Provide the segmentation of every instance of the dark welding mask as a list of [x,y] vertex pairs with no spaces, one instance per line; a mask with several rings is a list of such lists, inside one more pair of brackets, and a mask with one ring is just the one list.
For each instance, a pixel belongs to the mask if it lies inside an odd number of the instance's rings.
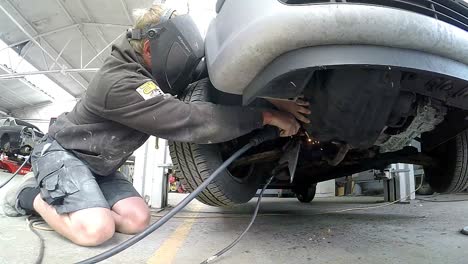
[[140,40],[145,39],[149,40],[152,59],[152,75],[158,85],[164,92],[174,95],[180,94],[192,81],[194,71],[201,62],[204,55],[204,41],[197,27],[192,18],[188,15],[183,15],[170,18],[176,10],[170,9],[166,9],[158,24],[153,24],[148,26],[143,29],[129,29],[127,32],[127,39]]

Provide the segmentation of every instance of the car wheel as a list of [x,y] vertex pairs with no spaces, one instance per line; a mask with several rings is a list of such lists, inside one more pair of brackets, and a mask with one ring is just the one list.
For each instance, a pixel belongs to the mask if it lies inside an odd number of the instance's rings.
[[444,193],[455,193],[460,192],[468,188],[468,130],[466,130],[449,141],[437,147],[428,153],[430,155],[439,160],[439,167],[425,167],[424,170],[427,181],[435,192]]
[[419,190],[416,191],[416,194],[421,195],[432,195],[434,194],[434,190],[432,188],[429,183],[425,182],[424,182]]
[[[174,142],[169,142],[170,151],[171,157],[175,170],[177,176],[181,181],[186,190],[190,192],[194,190],[216,170],[229,156],[224,153],[224,144],[201,144]],[[260,184],[261,178],[256,176],[254,167],[251,165],[246,168],[233,171],[228,169],[225,170],[196,198],[203,203],[212,206],[231,206],[237,204],[248,202],[255,194]],[[203,79],[189,86],[184,93],[184,94],[178,97],[185,102],[210,102],[214,98],[210,94],[214,89],[208,79]]]
[[296,190],[296,198],[302,203],[309,203],[315,198],[316,190],[316,184],[315,184],[307,188]]
[[31,152],[32,148],[29,146],[24,146],[20,149],[20,153],[24,155],[29,155]]

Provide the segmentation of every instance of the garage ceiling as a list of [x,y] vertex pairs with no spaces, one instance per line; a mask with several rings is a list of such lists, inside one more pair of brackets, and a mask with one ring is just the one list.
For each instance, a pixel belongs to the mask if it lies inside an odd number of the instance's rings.
[[[51,98],[45,93],[40,90],[37,86],[30,82],[26,80],[22,79],[13,79],[11,80],[2,80],[0,83],[0,111],[4,112],[8,112],[13,109],[19,108],[23,108],[32,106],[44,103],[51,102]],[[6,74],[10,73],[9,69],[4,66],[0,65],[0,74]]]
[[83,94],[96,71],[101,65],[110,52],[110,46],[122,38],[126,29],[130,27],[134,21],[133,10],[150,7],[153,2],[163,2],[183,13],[187,12],[189,7],[191,13],[202,29],[206,29],[214,12],[215,0],[62,0],[0,0],[0,115],[8,114],[15,110],[60,101],[74,100]]
[[[69,94],[76,98],[83,94],[96,69],[100,67],[104,59],[110,52],[110,43],[123,33],[133,23],[132,10],[150,6],[153,1],[149,0],[34,0],[0,0],[0,39],[20,54],[39,71],[53,71],[45,75],[55,82]],[[20,76],[11,76],[12,73],[25,71],[13,70],[13,65],[4,65],[0,64],[0,76],[4,76],[0,81],[0,111],[7,112],[16,109],[63,99],[62,96],[51,97],[54,91],[47,91],[48,87],[41,90],[30,82]],[[36,44],[28,38],[27,34],[34,37]],[[87,72],[81,69],[85,67],[91,70]],[[22,31],[18,24],[27,32]],[[1,52],[8,52],[5,48]],[[10,74],[9,78],[4,74]]]
[[[0,0],[0,39],[8,48],[0,46],[0,115],[25,107],[78,98],[84,93],[95,72],[101,65],[110,52],[110,45],[122,38],[124,31],[134,23],[133,10],[150,7],[153,2],[162,2],[157,0],[75,0]],[[210,20],[210,14],[214,17],[214,8],[216,0],[166,0],[166,4],[184,13],[190,5],[190,12],[201,27],[206,29]],[[14,56],[18,57],[16,61],[10,58]],[[47,76],[46,80],[41,80],[42,76]],[[37,82],[43,84],[36,86]],[[35,76],[29,73],[35,72]]]

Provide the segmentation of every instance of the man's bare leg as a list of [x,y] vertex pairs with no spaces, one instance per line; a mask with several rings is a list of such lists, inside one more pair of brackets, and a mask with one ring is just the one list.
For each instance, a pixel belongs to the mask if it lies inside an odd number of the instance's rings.
[[61,215],[57,213],[55,208],[43,201],[39,193],[34,200],[34,209],[54,230],[74,243],[83,246],[96,246],[101,244],[111,238],[115,231],[115,225],[111,210],[104,208],[92,208],[80,210],[72,213]]
[[149,225],[150,219],[150,213],[149,208],[141,197],[129,197],[131,198],[126,198],[119,201],[112,207],[112,215],[114,219],[115,223],[115,227],[116,231],[121,233],[128,234],[134,234],[138,233],[142,231]]

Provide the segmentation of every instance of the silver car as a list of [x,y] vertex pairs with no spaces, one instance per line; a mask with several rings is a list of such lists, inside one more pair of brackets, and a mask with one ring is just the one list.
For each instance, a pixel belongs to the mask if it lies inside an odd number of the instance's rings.
[[[217,3],[217,15],[211,23],[206,37],[205,52],[209,78],[190,86],[181,99],[188,101],[208,101],[220,104],[250,105],[259,102],[258,98],[275,98],[292,101],[302,96],[310,102],[311,123],[304,126],[304,132],[292,138],[278,140],[261,145],[233,164],[198,197],[200,201],[213,206],[227,206],[246,202],[254,196],[257,189],[273,172],[276,178],[272,188],[292,189],[301,202],[310,202],[314,197],[316,183],[371,169],[383,169],[393,163],[409,163],[423,165],[428,182],[435,191],[451,193],[468,188],[468,3],[460,0],[256,0],[224,0]],[[248,140],[249,135],[214,146],[171,142],[171,152],[178,176],[188,190],[193,190],[228,157]],[[290,168],[280,162],[294,149],[287,146],[299,144],[299,155],[293,176]],[[422,151],[407,145],[414,139],[422,144]]]

